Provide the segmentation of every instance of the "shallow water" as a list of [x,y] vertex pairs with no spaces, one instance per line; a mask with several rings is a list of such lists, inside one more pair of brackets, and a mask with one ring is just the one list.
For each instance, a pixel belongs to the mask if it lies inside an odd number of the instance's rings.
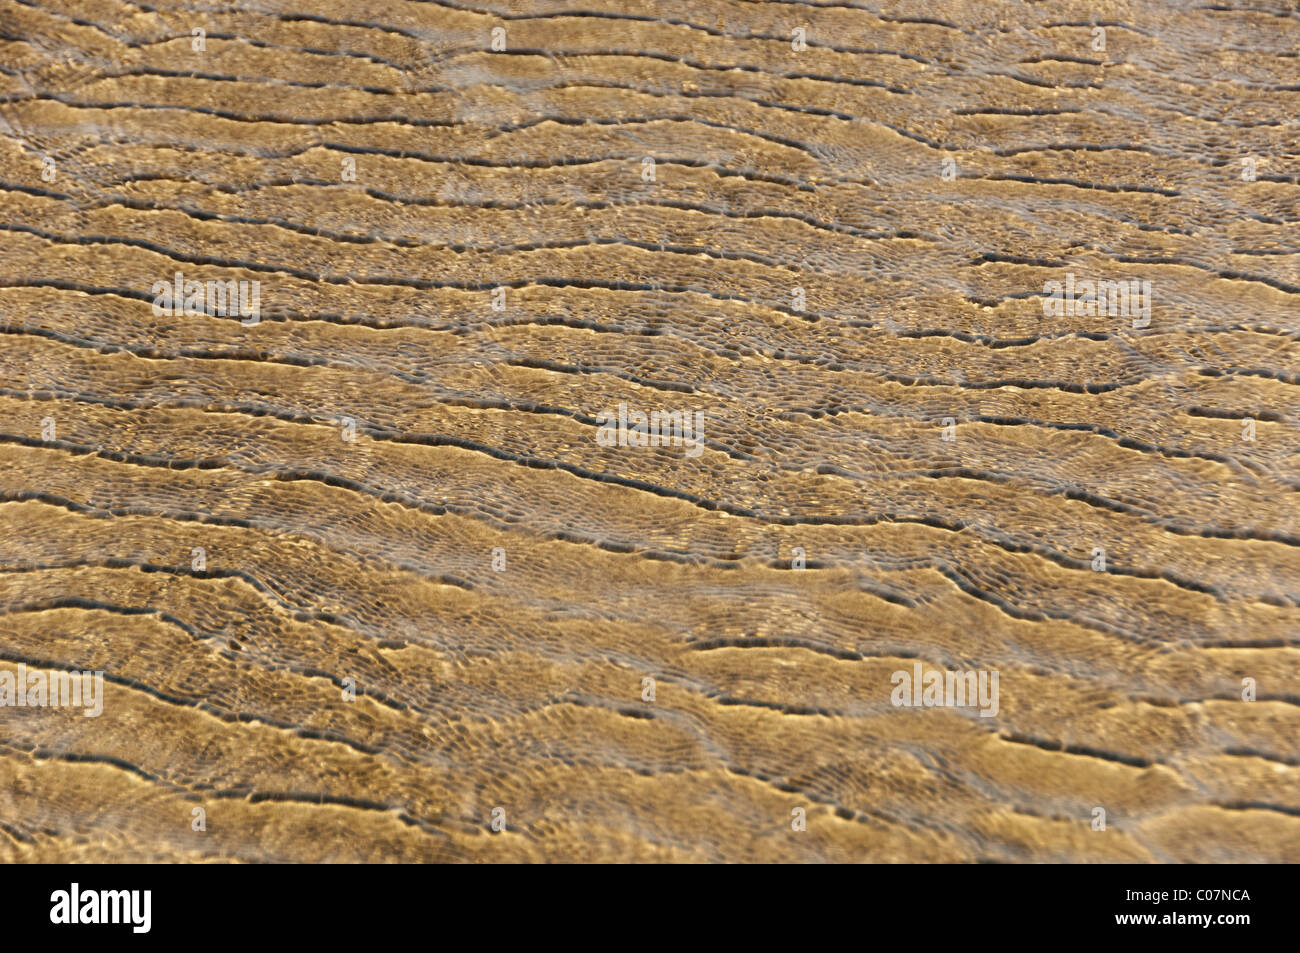
[[[1176,3],[803,4],[768,2],[632,2],[477,4],[264,2],[230,14],[102,0],[0,1],[0,791],[0,858],[9,861],[1300,861],[1300,587],[1296,336],[1300,328],[1300,16],[1293,4],[1192,8]],[[103,711],[4,702],[4,671],[40,680],[55,672],[104,672]],[[965,673],[997,691],[980,705],[906,690],[919,673]],[[243,281],[221,302],[184,282]],[[635,428],[654,413],[682,415],[649,436]],[[1100,314],[1084,283],[1108,283]]]

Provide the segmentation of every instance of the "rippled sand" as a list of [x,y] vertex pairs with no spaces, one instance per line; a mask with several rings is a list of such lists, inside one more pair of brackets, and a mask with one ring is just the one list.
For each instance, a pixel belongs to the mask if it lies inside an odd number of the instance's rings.
[[[1300,861],[1300,451],[1296,398],[1300,357],[1300,15],[1291,1],[1196,7],[1176,2],[809,3],[690,0],[303,3],[270,0],[236,13],[108,0],[0,0],[0,672],[103,671],[103,710],[0,706],[0,861]],[[997,709],[894,705],[894,674],[914,667],[998,674]],[[225,313],[156,314],[154,283],[184,279],[260,282],[260,322]],[[1149,324],[1124,315],[1045,313],[1047,282],[1150,281]],[[601,425],[619,409],[704,414],[696,446],[606,446]]]

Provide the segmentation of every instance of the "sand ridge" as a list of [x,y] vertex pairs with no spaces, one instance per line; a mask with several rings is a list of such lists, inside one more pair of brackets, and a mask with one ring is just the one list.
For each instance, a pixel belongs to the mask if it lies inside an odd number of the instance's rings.
[[[1200,862],[1300,860],[1300,458],[1295,391],[1300,360],[1300,15],[1287,9],[1130,2],[817,4],[734,0],[306,3],[276,0],[216,10],[111,0],[0,0],[0,857],[6,861],[861,862]],[[102,713],[4,702],[4,674],[103,672]],[[950,704],[963,680],[987,695],[984,704]]]

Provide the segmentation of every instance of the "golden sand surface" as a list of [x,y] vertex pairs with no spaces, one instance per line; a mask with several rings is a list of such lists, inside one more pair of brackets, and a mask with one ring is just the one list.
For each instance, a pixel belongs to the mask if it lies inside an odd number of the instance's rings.
[[[899,3],[886,0],[241,0],[236,4],[118,0],[0,0],[0,861],[626,861],[1195,862],[1300,860],[1300,10],[1292,0]],[[997,705],[896,704],[898,675],[996,674]],[[4,680],[102,671],[102,710],[4,701]],[[177,272],[183,281],[257,282],[258,310],[157,307]],[[1137,282],[1147,314],[1052,306],[1050,282]],[[624,413],[680,412],[699,429],[652,447],[605,439]]]

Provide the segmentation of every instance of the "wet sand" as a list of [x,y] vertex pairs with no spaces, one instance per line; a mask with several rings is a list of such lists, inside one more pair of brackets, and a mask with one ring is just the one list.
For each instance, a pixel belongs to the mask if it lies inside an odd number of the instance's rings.
[[[263,2],[234,13],[103,0],[0,1],[0,672],[104,672],[103,711],[0,704],[0,861],[626,861],[1195,862],[1300,860],[1300,345],[1300,15],[1291,3],[1199,7],[1170,2],[889,4],[599,0],[589,3]],[[996,706],[895,705],[895,677],[919,671],[997,673]],[[259,312],[159,313],[155,284],[183,280],[257,282]],[[1048,283],[1131,282],[1150,291],[1144,316],[1050,307]],[[620,410],[682,413],[703,426],[661,446],[600,439]]]

